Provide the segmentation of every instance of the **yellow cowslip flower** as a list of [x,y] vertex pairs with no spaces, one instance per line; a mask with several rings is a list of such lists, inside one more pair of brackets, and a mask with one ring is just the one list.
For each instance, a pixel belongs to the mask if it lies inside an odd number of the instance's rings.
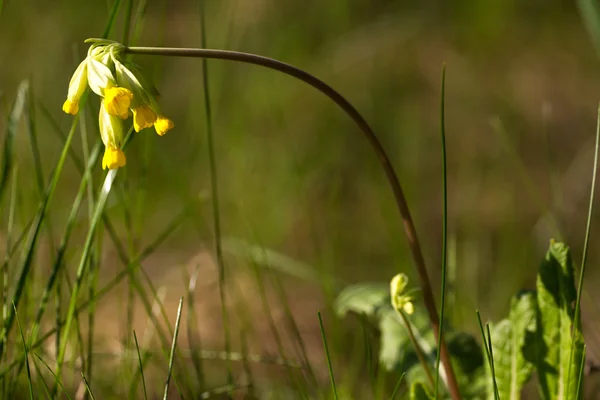
[[133,109],[133,117],[134,129],[138,132],[145,128],[152,127],[157,119],[157,115],[148,105],[142,105]]
[[159,116],[155,122],[154,121],[154,126],[156,131],[158,135],[163,136],[165,133],[174,128],[174,123],[169,119],[163,116]]
[[114,115],[121,117],[126,117],[122,119],[127,119],[130,104],[133,97],[133,93],[129,90],[123,87],[113,86],[114,87],[109,87],[104,90],[104,102],[106,109],[109,114]]
[[174,122],[161,114],[154,94],[155,88],[147,88],[142,84],[145,80],[138,70],[133,66],[129,68],[119,61],[113,53],[113,62],[115,67],[117,83],[122,86],[129,89],[133,94],[133,99],[131,105],[133,113],[134,125],[134,129],[138,132],[145,128],[154,127],[158,135],[162,136],[174,127]]
[[107,146],[102,161],[102,169],[117,169],[126,165],[126,158],[123,152],[119,149],[117,149],[111,146]]
[[99,115],[99,124],[101,136],[105,147],[105,152],[103,158],[102,165],[103,169],[116,169],[122,167],[126,164],[126,159],[124,154],[121,149],[123,141],[123,128],[121,119],[117,116],[109,114],[103,102],[101,103]]
[[408,278],[406,274],[400,273],[393,277],[390,283],[390,288],[391,302],[393,307],[398,311],[403,311],[407,314],[411,315],[414,311],[414,306],[412,302],[413,298],[409,295],[404,293],[405,290],[408,284]]
[[84,94],[88,84],[87,69],[87,60],[85,60],[79,64],[70,81],[68,91],[67,98],[62,108],[65,113],[76,115],[79,110],[79,101],[82,95]]
[[108,113],[115,116],[119,116],[125,119],[129,116],[128,111],[134,94],[128,89],[123,87],[119,87],[109,67],[102,62],[92,56],[88,56],[88,82],[91,89],[97,94],[103,98],[103,102]]

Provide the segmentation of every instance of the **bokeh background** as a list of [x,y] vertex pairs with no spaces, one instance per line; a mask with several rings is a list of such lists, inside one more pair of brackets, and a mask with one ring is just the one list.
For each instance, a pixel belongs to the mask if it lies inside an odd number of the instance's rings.
[[[566,0],[342,1],[207,0],[205,14],[208,46],[262,54],[291,63],[321,78],[347,97],[370,123],[390,154],[408,198],[435,287],[439,287],[442,221],[442,182],[439,108],[442,65],[447,67],[446,101],[451,287],[449,314],[454,325],[476,332],[475,308],[488,320],[499,320],[507,311],[511,296],[521,288],[533,288],[538,265],[552,237],[571,244],[576,262],[580,262],[591,179],[597,104],[600,99],[600,62],[574,3]],[[258,300],[256,283],[239,259],[240,243],[255,244],[287,256],[291,271],[279,271],[290,304],[315,360],[322,360],[316,313],[320,308],[332,330],[350,329],[329,310],[334,294],[346,284],[363,281],[388,281],[397,271],[416,276],[394,200],[374,153],[350,119],[320,93],[302,83],[274,71],[226,61],[208,61],[209,83],[218,167],[222,228],[226,244],[231,309],[240,302],[252,309]],[[163,111],[175,121],[175,129],[162,138],[146,131],[137,134],[127,153],[127,166],[118,177],[119,191],[111,197],[107,213],[114,217],[117,231],[131,250],[148,243],[192,198],[201,198],[190,217],[142,265],[157,287],[165,288],[165,307],[174,314],[179,296],[186,290],[185,272],[192,266],[201,266],[195,300],[203,318],[198,330],[206,345],[219,348],[223,339],[213,251],[213,235],[201,61],[197,60],[140,56],[134,59],[150,73],[159,89]],[[71,73],[87,49],[84,39],[102,35],[111,1],[5,1],[0,18],[0,132],[4,132],[7,111],[21,81],[29,78],[38,105],[36,121],[44,169],[48,176],[63,147],[43,109],[67,132],[72,119],[61,111]],[[140,26],[132,30],[136,45],[200,47],[201,20],[198,2],[149,0]],[[594,226],[583,300],[584,324],[591,359],[600,359],[600,348],[595,344],[597,321],[598,248]],[[39,201],[27,135],[18,135],[19,226],[24,226]],[[61,232],[81,177],[69,160],[51,208],[55,232]],[[109,342],[123,333],[125,295],[118,291],[97,304],[104,322],[95,328]],[[267,320],[256,304],[256,312],[232,316],[249,318],[256,333],[248,341],[269,348]],[[107,239],[99,279],[106,280],[121,267]],[[41,276],[49,264],[47,251],[39,250],[37,267]],[[110,38],[123,41],[123,19],[121,15]],[[89,139],[92,144],[97,134],[90,113]],[[81,154],[82,141],[77,137],[72,149]],[[94,182],[98,187],[102,171],[98,164]],[[132,238],[126,234],[128,223],[134,226]],[[87,226],[82,215],[81,238]]]

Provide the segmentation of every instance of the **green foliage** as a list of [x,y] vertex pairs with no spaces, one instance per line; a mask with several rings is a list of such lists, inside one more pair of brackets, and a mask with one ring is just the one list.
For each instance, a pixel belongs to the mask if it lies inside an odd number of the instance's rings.
[[[391,300],[388,286],[382,284],[366,283],[353,285],[346,288],[340,293],[334,305],[338,315],[343,316],[350,312],[364,315],[371,319],[378,327],[380,332],[380,340],[379,361],[387,371],[401,371],[406,373],[406,381],[410,384],[426,380],[426,375],[413,348],[406,328],[401,322],[391,305]],[[483,372],[483,356],[480,346],[471,335],[446,329],[445,333],[449,350],[453,357],[453,364],[457,378],[464,394],[470,398],[480,398],[485,391],[485,378]],[[410,322],[418,344],[424,352],[428,363],[432,369],[435,365],[436,357],[436,341],[424,309],[417,303],[415,307],[415,313],[406,317]]]
[[540,391],[544,399],[576,399],[581,360],[583,356],[583,339],[579,326],[572,331],[575,316],[574,307],[577,297],[574,281],[574,269],[569,249],[564,243],[552,242],[544,260],[540,266],[537,281],[537,300],[538,306],[536,340],[536,362]]
[[[537,368],[540,392],[544,399],[577,399],[583,356],[583,338],[578,328],[572,336],[571,330],[575,317],[574,305],[576,300],[573,265],[568,247],[564,244],[553,241],[539,269],[537,281],[537,291],[524,291],[513,297],[508,317],[491,325],[491,339],[495,378],[499,399],[520,400],[522,389]],[[353,312],[367,316],[378,326],[381,335],[379,362],[389,371],[398,370],[406,373],[406,381],[410,384],[411,399],[429,399],[430,394],[421,382],[426,381],[426,375],[417,358],[406,330],[391,305],[387,285],[369,283],[350,286],[340,293],[334,307],[340,316]],[[454,367],[464,399],[494,399],[492,372],[490,366],[484,363],[481,347],[472,336],[446,327],[445,332]],[[417,302],[414,314],[409,316],[418,344],[423,350],[429,364],[434,365],[436,354],[434,338],[423,308]]]
[[429,390],[423,383],[419,382],[415,382],[411,387],[410,394],[410,399],[413,400],[428,400],[435,399]]
[[0,203],[13,165],[13,146],[18,126],[25,109],[29,87],[28,81],[24,81],[20,83],[16,98],[13,103],[7,123],[6,133],[4,139],[2,165],[0,175]]
[[[512,298],[509,317],[492,326],[491,335],[496,381],[499,397],[503,399],[520,399],[520,393],[523,386],[531,377],[534,366],[531,356],[535,350],[534,336],[536,325],[537,304],[535,293],[531,292],[524,292]],[[493,383],[491,375],[491,370],[487,367],[488,385],[488,391],[493,399]]]

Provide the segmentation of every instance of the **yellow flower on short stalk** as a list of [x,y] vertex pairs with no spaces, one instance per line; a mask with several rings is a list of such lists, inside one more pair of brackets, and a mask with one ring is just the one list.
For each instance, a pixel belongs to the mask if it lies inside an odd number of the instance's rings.
[[148,105],[142,105],[133,109],[133,117],[134,129],[138,132],[146,128],[152,127],[157,119],[157,115]]
[[169,119],[163,116],[159,116],[155,122],[154,121],[154,126],[156,131],[158,135],[162,136],[168,131],[174,128],[174,123]]
[[117,169],[126,165],[126,159],[124,153],[119,149],[117,149],[109,145],[105,150],[104,157],[103,155],[102,165],[103,169]]
[[404,293],[406,288],[408,284],[408,278],[406,274],[400,273],[393,278],[390,283],[390,289],[391,301],[392,305],[398,312],[403,311],[407,314],[411,315],[414,311],[414,306],[412,302],[413,298],[409,295]]
[[133,112],[134,128],[137,132],[149,127],[154,126],[158,135],[162,136],[174,127],[174,123],[169,119],[161,114],[154,95],[142,84],[145,80],[134,66],[129,68],[122,63],[113,54],[113,60],[115,67],[117,83],[122,86],[129,89],[134,95],[131,106]]
[[82,95],[84,94],[88,84],[87,71],[87,60],[85,60],[79,64],[70,81],[68,91],[67,98],[62,108],[65,113],[76,115],[79,110],[79,101]]
[[108,113],[114,115],[121,117],[123,119],[127,119],[129,115],[129,109],[131,102],[133,98],[133,93],[129,90],[122,87],[115,86],[104,89],[104,104]]
[[126,164],[126,160],[125,155],[121,149],[123,142],[123,131],[122,120],[117,116],[109,114],[103,102],[101,103],[99,117],[99,123],[101,136],[105,147],[105,152],[103,158],[102,165],[103,169],[116,169],[122,167]]

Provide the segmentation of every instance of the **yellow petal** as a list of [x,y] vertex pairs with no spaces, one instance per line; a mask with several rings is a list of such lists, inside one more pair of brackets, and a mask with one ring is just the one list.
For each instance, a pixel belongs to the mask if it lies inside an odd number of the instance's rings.
[[67,99],[64,103],[62,108],[64,112],[68,114],[75,115],[77,114],[79,110],[79,106],[78,101],[73,101],[69,99]]
[[155,112],[149,107],[144,105],[133,109],[133,117],[134,127],[137,133],[143,129],[151,127],[157,120],[157,116]]
[[131,113],[129,109],[128,109],[126,113],[119,115],[120,116],[117,116],[123,120],[127,120],[130,116],[131,118]]
[[114,86],[104,90],[104,102],[107,112],[112,115],[119,116],[126,115],[128,111],[133,95],[131,91],[125,88],[121,87]]
[[157,134],[161,136],[165,134],[165,133],[173,128],[174,128],[174,123],[169,119],[163,116],[159,116],[154,123],[155,131],[156,129]]
[[111,146],[106,147],[102,162],[103,169],[116,169],[125,166],[126,162],[126,158],[124,153],[119,149],[117,149]]

